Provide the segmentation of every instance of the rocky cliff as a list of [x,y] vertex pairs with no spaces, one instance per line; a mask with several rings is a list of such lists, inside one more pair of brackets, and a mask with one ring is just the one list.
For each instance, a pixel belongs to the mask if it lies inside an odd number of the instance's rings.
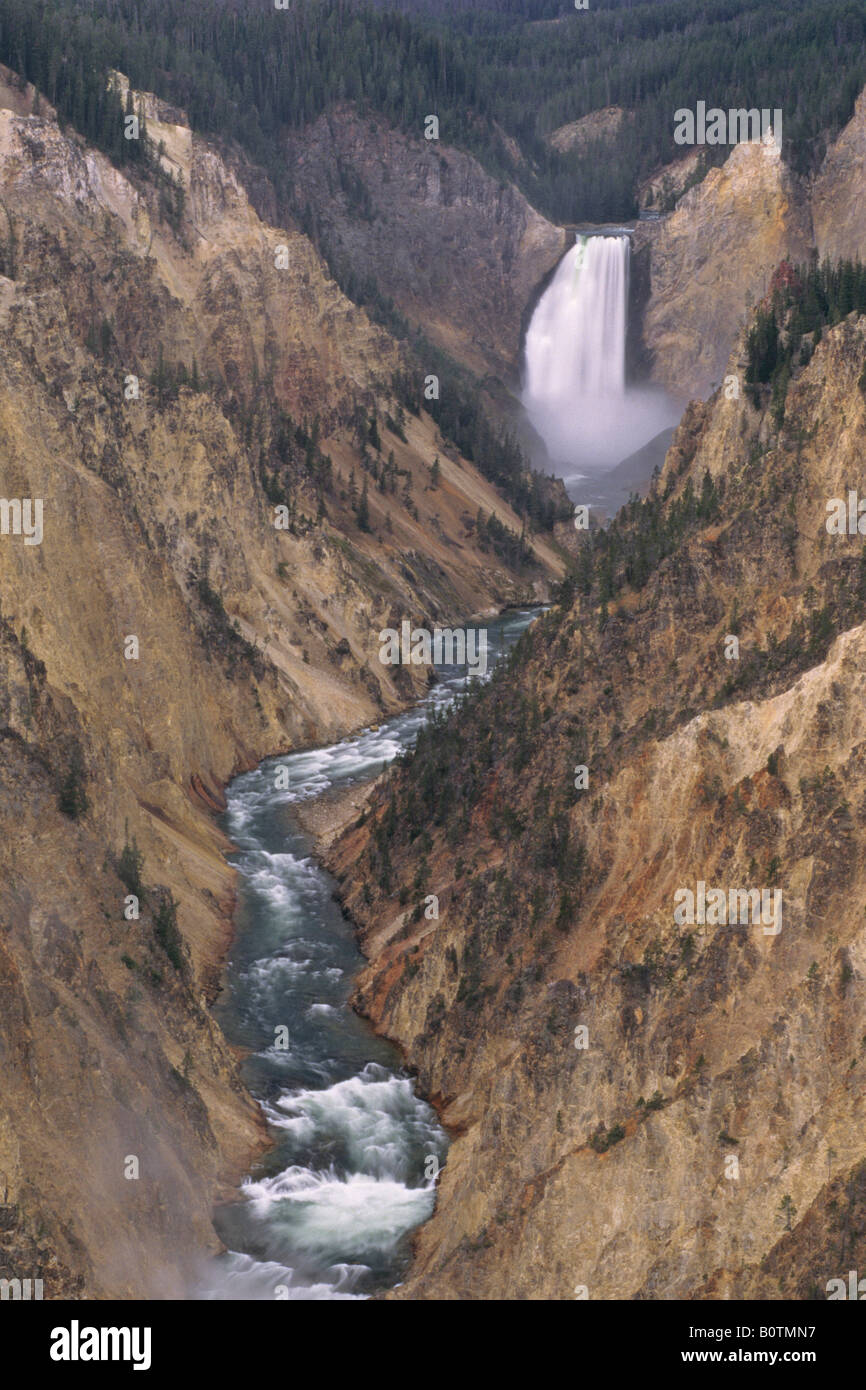
[[811,205],[815,244],[819,255],[836,259],[844,257],[866,259],[866,227],[863,215],[863,196],[866,183],[866,90],[858,96],[852,119],[828,150],[812,190]]
[[551,147],[560,153],[566,153],[575,150],[582,151],[594,145],[598,146],[600,154],[604,153],[604,147],[612,145],[623,126],[633,115],[620,107],[612,106],[588,114],[577,120],[558,127],[546,137]]
[[[866,222],[861,211],[866,183],[866,93],[860,93],[850,122],[830,145],[818,172],[810,181],[792,176],[774,145],[738,144],[725,162],[679,198],[673,211],[660,221],[637,223],[633,240],[635,305],[641,326],[631,353],[636,371],[647,374],[682,400],[707,393],[721,378],[730,349],[749,307],[762,297],[780,260],[803,262],[812,254],[833,259],[866,257]],[[695,153],[646,182],[641,192],[642,203],[657,204],[694,175]]]
[[672,214],[660,222],[641,222],[635,229],[633,243],[636,278],[647,277],[642,318],[642,344],[651,376],[679,399],[705,394],[712,384],[718,384],[732,344],[742,324],[748,307],[765,293],[775,267],[784,259],[807,260],[812,239],[808,208],[803,193],[787,169],[774,142],[737,145],[723,166],[710,170],[704,180],[681,198]]
[[358,277],[375,283],[413,325],[481,377],[491,373],[509,382],[515,379],[523,316],[532,294],[567,246],[565,232],[542,217],[511,184],[497,182],[469,155],[448,145],[444,127],[441,140],[425,140],[420,124],[417,139],[348,108],[327,115],[288,139],[286,149],[297,206],[310,205],[327,242]]
[[[560,605],[537,623],[509,667],[385,780],[330,854],[369,957],[358,1002],[399,1043],[454,1134],[434,1217],[419,1233],[411,1275],[394,1295],[401,1298],[825,1298],[827,1282],[866,1261],[864,1114],[866,932],[861,844],[866,827],[866,730],[862,716],[866,662],[866,553],[861,535],[829,534],[827,504],[860,484],[866,436],[866,319],[853,316],[828,332],[792,382],[781,426],[760,400],[714,398],[687,411],[658,484],[591,545]],[[699,886],[767,891],[768,914],[729,925],[676,911]],[[737,351],[726,371],[741,374]]]
[[[143,94],[134,99],[161,154],[159,168],[120,171],[66,130],[34,93],[3,72],[0,93],[0,390],[2,789],[0,808],[0,1275],[44,1278],[46,1295],[177,1295],[196,1254],[215,1247],[210,1204],[261,1141],[260,1118],[239,1083],[235,1061],[209,1014],[230,929],[233,877],[213,818],[226,780],[267,753],[336,737],[403,705],[415,688],[377,662],[377,632],[389,618],[451,619],[543,591],[562,561],[540,542],[530,563],[516,571],[475,527],[479,509],[517,534],[521,523],[473,467],[440,438],[429,416],[402,411],[389,385],[403,358],[397,344],[341,294],[305,236],[263,222],[219,152],[192,134],[182,114]],[[40,503],[43,535],[28,526]]]

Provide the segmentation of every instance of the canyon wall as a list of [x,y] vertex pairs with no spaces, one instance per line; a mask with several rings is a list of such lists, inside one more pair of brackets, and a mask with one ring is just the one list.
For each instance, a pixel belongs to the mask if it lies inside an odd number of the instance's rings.
[[853,117],[829,149],[812,190],[811,204],[815,246],[820,257],[866,259],[866,220],[863,215],[863,198],[866,181],[866,90],[858,96]]
[[[604,600],[582,581],[527,634],[519,658],[444,730],[434,733],[407,768],[392,771],[329,853],[349,911],[360,921],[368,961],[358,1003],[399,1044],[454,1135],[433,1218],[418,1234],[413,1268],[394,1298],[524,1299],[825,1298],[827,1282],[866,1261],[864,1112],[866,935],[861,837],[866,827],[866,727],[863,720],[866,619],[863,537],[827,534],[827,502],[860,483],[866,440],[866,319],[853,315],[826,334],[791,384],[782,426],[747,400],[722,395],[688,410],[647,508],[633,507],[619,527],[640,578]],[[698,885],[764,889],[775,906],[764,920],[718,925],[675,916],[680,892]],[[439,918],[424,912],[435,894]],[[738,371],[739,344],[726,368]]]
[[804,194],[785,166],[775,143],[736,145],[722,167],[711,169],[700,184],[685,193],[670,216],[656,222],[638,222],[633,239],[636,277],[648,280],[640,334],[645,369],[677,399],[703,395],[721,380],[723,367],[750,305],[762,297],[779,262],[787,258],[796,262],[808,259],[812,233]]
[[521,522],[476,470],[442,440],[428,415],[403,413],[390,390],[402,349],[339,291],[305,236],[263,222],[219,152],[190,132],[183,115],[146,94],[136,98],[162,151],[163,176],[118,169],[57,123],[48,107],[6,71],[0,82],[0,485],[4,499],[43,503],[42,543],[29,544],[10,509],[0,542],[3,787],[0,809],[0,1275],[44,1278],[45,1296],[178,1296],[199,1253],[216,1248],[211,1203],[248,1165],[263,1127],[210,1012],[230,931],[233,877],[215,821],[225,780],[270,753],[328,740],[400,708],[418,692],[417,675],[379,663],[377,631],[405,616],[431,623],[543,594],[563,565],[556,551],[539,540],[532,564],[514,571],[475,526],[480,511],[517,533]]
[[[813,252],[833,259],[866,257],[866,222],[862,212],[866,175],[866,93],[860,93],[851,120],[831,144],[815,177],[810,181],[791,175],[774,143],[737,145],[721,167],[711,169],[700,183],[682,196],[671,214],[659,220],[639,222],[634,231],[633,259],[639,328],[632,350],[633,365],[682,400],[705,394],[720,381],[730,349],[750,309],[766,293],[775,267],[783,260],[805,262]],[[679,166],[687,171],[691,155]],[[676,184],[676,169],[671,169],[670,178]]]
[[374,281],[410,323],[480,377],[490,374],[510,383],[515,380],[524,311],[535,290],[566,249],[566,233],[542,217],[513,185],[497,181],[470,155],[437,140],[425,141],[422,127],[415,139],[389,126],[383,118],[364,117],[349,107],[327,115],[286,139],[286,152],[297,206],[311,205],[331,247],[359,278]]

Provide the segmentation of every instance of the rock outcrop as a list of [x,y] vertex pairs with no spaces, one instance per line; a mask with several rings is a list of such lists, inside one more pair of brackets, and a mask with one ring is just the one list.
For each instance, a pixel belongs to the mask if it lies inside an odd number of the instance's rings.
[[815,246],[820,257],[843,258],[866,260],[866,218],[863,211],[864,197],[866,190],[866,90],[858,96],[853,117],[828,150],[812,190],[811,204]]
[[311,206],[330,246],[361,280],[375,283],[410,322],[480,377],[490,373],[506,381],[514,380],[525,308],[538,284],[556,263],[566,247],[566,233],[543,218],[511,184],[495,181],[473,157],[438,140],[413,139],[388,125],[347,108],[327,115],[287,138],[286,150],[297,207]]
[[[802,262],[812,256],[866,260],[866,219],[862,214],[866,185],[866,91],[859,96],[851,120],[831,144],[813,180],[792,177],[773,143],[736,145],[724,165],[711,170],[700,183],[681,196],[671,214],[660,221],[639,222],[634,233],[634,279],[640,339],[630,352],[636,371],[662,384],[678,399],[704,395],[720,378],[730,349],[748,309],[765,294],[776,266],[783,260]],[[643,184],[641,205],[656,206],[664,199],[666,177],[671,192],[694,176],[697,156],[695,152]]]
[[738,144],[722,167],[711,169],[703,181],[684,195],[670,216],[659,222],[638,222],[632,243],[638,275],[647,275],[640,262],[649,261],[648,295],[642,318],[642,344],[650,376],[680,400],[703,394],[721,380],[723,367],[750,305],[762,297],[780,260],[804,261],[812,245],[808,209],[800,189],[783,162],[775,143]]
[[639,204],[641,208],[662,213],[670,211],[692,184],[700,181],[702,174],[702,161],[706,152],[699,148],[688,150],[681,158],[666,165],[643,181],[639,189]]
[[620,107],[612,106],[591,112],[582,118],[559,127],[547,136],[548,144],[559,153],[567,153],[575,150],[582,151],[594,144],[601,146],[612,143],[627,121],[633,119],[633,115]]

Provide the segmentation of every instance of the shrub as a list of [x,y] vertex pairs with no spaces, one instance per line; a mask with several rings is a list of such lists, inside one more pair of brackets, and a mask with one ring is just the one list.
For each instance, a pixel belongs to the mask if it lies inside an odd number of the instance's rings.
[[625,1136],[625,1128],[618,1123],[605,1133],[603,1126],[590,1140],[590,1146],[598,1153],[604,1153],[611,1147],[622,1140]]
[[142,877],[144,858],[143,854],[138,848],[134,836],[131,846],[127,838],[116,864],[116,871],[120,880],[130,893],[142,900],[145,893]]
[[60,811],[70,819],[77,820],[86,813],[89,805],[84,786],[84,773],[79,756],[74,756],[69,770],[62,783],[58,798],[58,806]]
[[155,935],[170,961],[178,972],[182,972],[184,968],[183,941],[176,921],[178,905],[173,898],[172,893],[164,892],[156,912],[154,923]]

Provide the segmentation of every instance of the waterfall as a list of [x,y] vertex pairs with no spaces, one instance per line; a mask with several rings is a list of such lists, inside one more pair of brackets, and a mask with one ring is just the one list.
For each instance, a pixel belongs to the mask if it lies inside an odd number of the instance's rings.
[[576,402],[621,398],[625,390],[625,345],[627,308],[629,240],[627,236],[581,237],[563,259],[535,311],[526,338],[526,389],[527,405],[555,411],[572,411]]
[[[630,239],[622,235],[580,237],[562,260],[534,311],[525,340],[525,383],[522,401],[533,427],[546,446],[548,460],[571,488],[574,498],[616,507],[626,499],[631,483],[645,483],[654,465],[635,453],[649,442],[660,439],[657,461],[663,459],[666,442],[659,435],[679,417],[666,394],[657,387],[626,388],[625,365]],[[612,475],[610,496],[602,477],[622,462],[627,476]],[[596,479],[588,489],[586,479]]]
[[[664,434],[680,414],[670,397],[656,386],[625,387],[625,346],[628,317],[629,236],[622,235],[579,237],[560,264],[536,307],[525,340],[525,385],[522,399],[529,419],[546,447],[548,458],[576,498],[616,510],[633,486],[645,483],[655,463],[663,459],[668,436]],[[609,485],[603,479],[614,468]]]

